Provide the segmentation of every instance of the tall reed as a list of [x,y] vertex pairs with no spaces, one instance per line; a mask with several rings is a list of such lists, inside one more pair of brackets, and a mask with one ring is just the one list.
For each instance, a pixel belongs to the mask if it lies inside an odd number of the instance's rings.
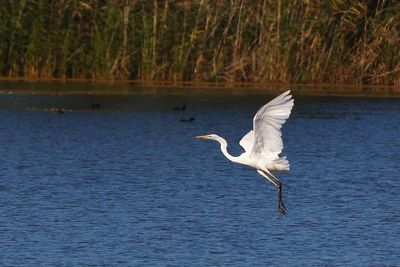
[[0,5],[0,75],[10,77],[53,78],[127,79],[184,81],[188,80],[211,81],[242,81],[300,83],[339,83],[400,85],[400,55],[399,51],[400,29],[400,2],[387,0],[367,1],[332,0],[326,1],[296,0],[191,0],[58,0],[54,1],[38,0],[9,0]]

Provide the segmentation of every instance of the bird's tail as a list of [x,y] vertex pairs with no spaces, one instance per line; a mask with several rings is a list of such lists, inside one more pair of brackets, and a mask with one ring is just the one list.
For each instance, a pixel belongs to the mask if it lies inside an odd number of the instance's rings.
[[289,171],[290,167],[289,161],[288,161],[286,156],[285,156],[277,159],[273,160],[273,169],[279,171]]

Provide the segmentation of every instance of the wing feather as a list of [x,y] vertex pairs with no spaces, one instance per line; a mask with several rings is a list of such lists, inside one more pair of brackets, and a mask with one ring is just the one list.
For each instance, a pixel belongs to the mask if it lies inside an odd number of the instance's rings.
[[[259,109],[253,120],[253,142],[251,150],[251,153],[258,154],[263,154],[266,156],[271,156],[276,157],[282,152],[283,146],[281,130],[282,126],[290,115],[294,102],[290,93],[290,91],[286,91]],[[242,139],[243,140],[247,136],[250,132]]]
[[254,140],[254,132],[255,131],[251,130],[240,140],[239,144],[244,148],[245,152],[246,152],[250,153],[252,149]]

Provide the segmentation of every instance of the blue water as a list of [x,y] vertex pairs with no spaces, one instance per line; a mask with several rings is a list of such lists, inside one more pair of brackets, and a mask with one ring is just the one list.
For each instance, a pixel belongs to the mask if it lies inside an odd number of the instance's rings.
[[[400,100],[340,98],[296,98],[292,115],[283,128],[284,151],[291,163],[290,173],[278,174],[284,185],[284,199],[288,214],[283,217],[278,213],[276,190],[252,169],[231,163],[221,155],[218,144],[211,141],[192,139],[193,135],[215,133],[227,138],[231,154],[240,154],[239,140],[250,129],[252,117],[260,106],[270,100],[272,96],[262,95],[245,97],[232,95],[218,96],[204,94],[185,96],[154,96],[122,98],[115,97],[107,103],[107,97],[101,98],[102,109],[82,112],[61,96],[47,101],[60,104],[65,100],[72,109],[62,114],[40,110],[25,111],[19,107],[0,109],[0,266],[154,266],[158,265],[181,266],[400,266],[400,158]],[[182,112],[173,111],[172,107],[184,103],[188,108]],[[41,106],[45,100],[31,100],[28,104]],[[179,120],[193,116],[194,123],[184,123]]]

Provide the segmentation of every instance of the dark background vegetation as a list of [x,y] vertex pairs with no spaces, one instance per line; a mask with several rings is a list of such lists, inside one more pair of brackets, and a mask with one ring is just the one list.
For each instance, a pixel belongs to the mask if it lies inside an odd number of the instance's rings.
[[400,55],[399,51],[400,1],[382,0],[371,1],[329,0],[320,1],[302,0],[177,0],[112,0],[2,0],[0,7],[0,76],[7,77],[40,78],[69,78],[168,81],[200,81],[318,83],[382,84],[391,85],[400,85]]

